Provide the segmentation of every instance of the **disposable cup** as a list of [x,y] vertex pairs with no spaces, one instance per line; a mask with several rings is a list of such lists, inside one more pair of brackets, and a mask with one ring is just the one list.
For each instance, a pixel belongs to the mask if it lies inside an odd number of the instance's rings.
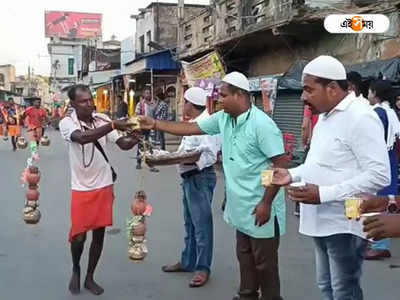
[[272,185],[273,173],[274,173],[273,170],[263,170],[261,174],[262,185],[266,187],[270,186]]
[[359,220],[361,216],[360,211],[360,207],[362,200],[361,198],[355,197],[350,197],[345,200],[345,213],[346,217],[350,220]]

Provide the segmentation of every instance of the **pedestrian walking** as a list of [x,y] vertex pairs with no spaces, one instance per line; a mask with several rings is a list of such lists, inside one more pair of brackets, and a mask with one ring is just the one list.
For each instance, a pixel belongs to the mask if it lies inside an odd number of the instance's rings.
[[[154,112],[157,107],[157,103],[154,100],[152,96],[152,92],[150,87],[146,87],[143,91],[142,98],[138,103],[135,110],[135,114],[138,116],[143,116],[154,117]],[[143,151],[143,142],[139,142],[137,149],[137,162],[136,169],[142,169],[142,161],[141,148]],[[150,130],[143,130],[142,132],[144,141],[147,142],[150,140]],[[154,167],[150,168],[150,172],[159,172],[159,170]]]
[[49,122],[48,118],[47,113],[41,106],[41,99],[36,97],[33,101],[33,106],[28,107],[24,112],[22,117],[25,121],[28,128],[28,136],[30,141],[35,141],[39,147],[40,140],[43,136],[44,128]]
[[17,107],[14,103],[13,99],[11,97],[4,105],[2,109],[1,108],[2,119],[4,122],[6,129],[7,136],[10,136],[13,151],[17,150],[16,142],[18,137],[21,136],[21,133],[20,118]]

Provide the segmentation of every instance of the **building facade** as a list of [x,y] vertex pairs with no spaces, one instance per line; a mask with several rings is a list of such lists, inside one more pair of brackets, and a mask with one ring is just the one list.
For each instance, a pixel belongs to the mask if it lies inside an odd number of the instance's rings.
[[[211,51],[218,51],[228,72],[235,70],[243,72],[253,81],[257,82],[252,94],[256,105],[263,107],[261,82],[269,78],[273,80],[288,72],[298,61],[308,61],[319,55],[333,55],[347,65],[352,65],[396,58],[400,56],[399,17],[400,1],[338,0],[325,1],[309,0],[271,0],[267,1],[255,0],[242,1],[238,0],[211,1],[210,7],[194,17],[185,18],[179,25],[178,57],[182,60],[191,62]],[[385,14],[390,20],[390,29],[383,34],[330,34],[324,28],[324,20],[327,15],[338,14]],[[297,90],[284,88],[275,90],[277,99],[273,117],[282,131],[295,134],[299,146],[301,138],[302,104],[300,100],[301,86]]]
[[14,66],[10,64],[5,64],[7,65],[0,65],[0,89],[2,90],[13,91],[14,87],[13,86],[16,79],[15,67]]

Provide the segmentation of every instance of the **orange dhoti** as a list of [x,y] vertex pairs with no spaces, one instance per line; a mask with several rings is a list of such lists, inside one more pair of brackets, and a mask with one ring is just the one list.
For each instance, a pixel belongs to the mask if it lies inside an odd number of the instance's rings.
[[18,125],[9,125],[7,126],[8,128],[8,135],[12,136],[13,137],[17,137],[21,136],[21,127]]
[[86,232],[92,230],[113,225],[113,208],[114,196],[113,185],[90,191],[76,191],[72,190],[71,197],[71,227],[69,236],[70,243],[75,236]]

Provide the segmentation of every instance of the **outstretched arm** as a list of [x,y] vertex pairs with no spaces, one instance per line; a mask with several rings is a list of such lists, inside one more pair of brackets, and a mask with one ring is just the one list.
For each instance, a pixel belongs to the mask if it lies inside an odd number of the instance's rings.
[[146,130],[151,130],[151,129],[170,133],[176,135],[181,136],[198,135],[202,135],[204,134],[199,127],[196,122],[171,122],[167,121],[155,120],[149,117],[139,116],[138,119],[140,124],[140,128]]

